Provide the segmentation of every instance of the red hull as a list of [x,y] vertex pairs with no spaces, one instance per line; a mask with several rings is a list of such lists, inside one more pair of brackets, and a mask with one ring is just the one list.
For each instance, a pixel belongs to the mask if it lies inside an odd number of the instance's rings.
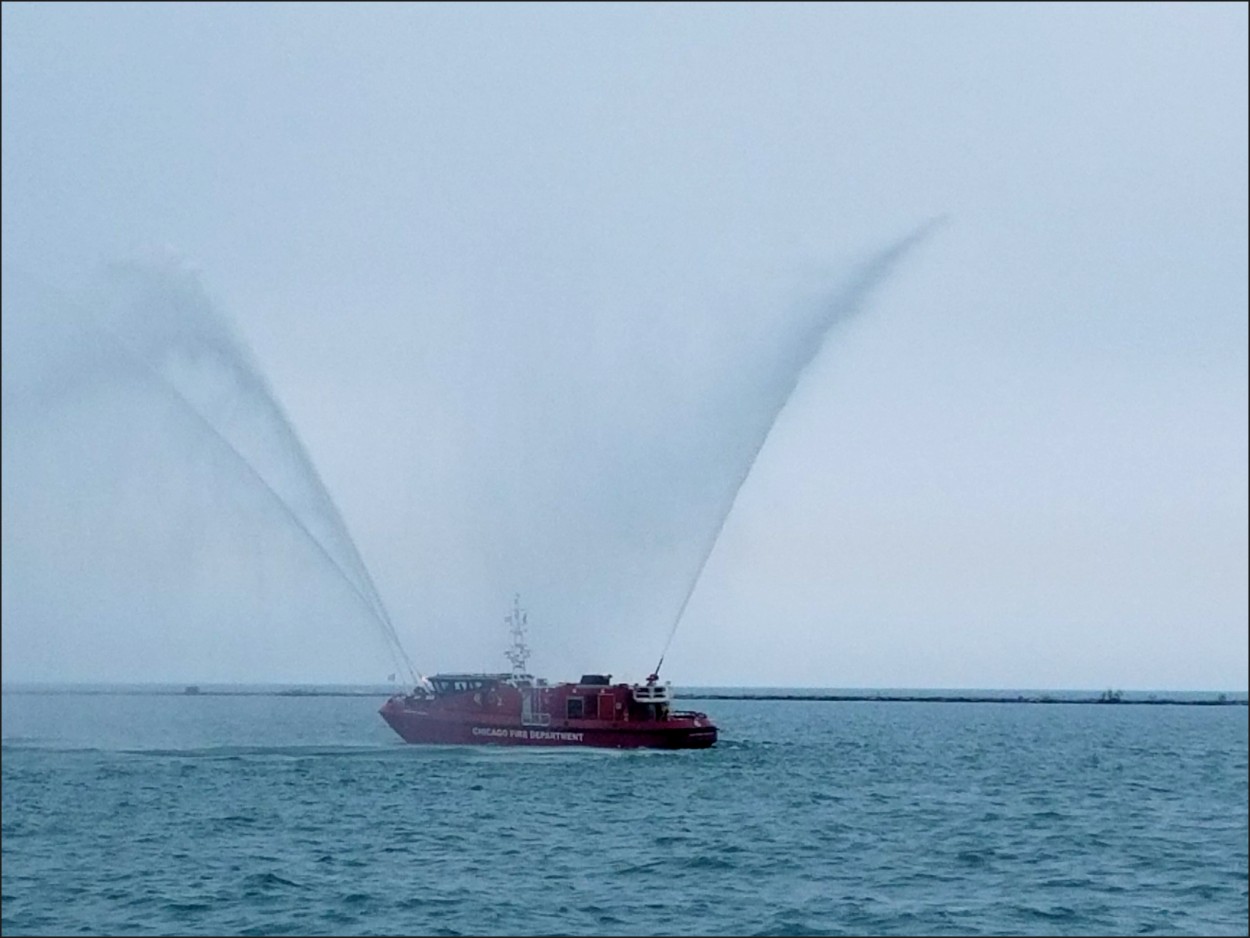
[[606,724],[599,721],[569,721],[560,726],[525,726],[509,721],[483,721],[446,718],[405,708],[401,698],[393,698],[379,711],[385,720],[405,742],[416,744],[554,746],[582,746],[612,748],[660,748],[665,749],[708,748],[717,742],[717,728],[701,717],[675,718],[654,722],[650,725]]
[[708,748],[717,742],[717,729],[704,713],[669,710],[670,692],[667,685],[609,685],[605,676],[585,676],[582,682],[553,685],[504,675],[435,675],[428,683],[430,689],[392,697],[382,707],[379,714],[404,741],[415,744],[555,746],[583,746],[613,748]]

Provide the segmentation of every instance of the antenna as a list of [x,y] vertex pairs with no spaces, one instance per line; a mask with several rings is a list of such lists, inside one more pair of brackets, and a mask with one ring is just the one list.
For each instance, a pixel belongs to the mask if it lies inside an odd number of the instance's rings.
[[514,677],[520,678],[529,676],[526,665],[530,654],[530,649],[526,642],[526,633],[528,614],[519,606],[519,594],[515,594],[513,610],[504,620],[510,626],[509,633],[512,639],[512,643],[505,653],[507,658],[511,664]]

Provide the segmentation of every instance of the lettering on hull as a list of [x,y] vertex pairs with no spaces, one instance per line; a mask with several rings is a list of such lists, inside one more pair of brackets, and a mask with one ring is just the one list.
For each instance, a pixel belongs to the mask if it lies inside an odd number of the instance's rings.
[[499,727],[486,727],[474,726],[471,731],[474,736],[553,741],[579,743],[583,741],[583,732],[539,730],[509,728]]

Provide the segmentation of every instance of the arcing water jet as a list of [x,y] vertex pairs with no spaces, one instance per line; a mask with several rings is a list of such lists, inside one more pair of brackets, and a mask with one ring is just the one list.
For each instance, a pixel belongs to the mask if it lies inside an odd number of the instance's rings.
[[891,275],[902,258],[932,234],[947,218],[943,215],[930,220],[874,256],[859,267],[841,290],[837,292],[804,332],[799,335],[772,387],[774,393],[761,430],[748,449],[749,454],[716,517],[716,521],[699,555],[699,560],[673,621],[653,675],[657,677],[668,649],[741,490],[752,470],[780,414],[791,397],[802,375],[820,350],[826,337],[835,326],[861,311],[872,292]]

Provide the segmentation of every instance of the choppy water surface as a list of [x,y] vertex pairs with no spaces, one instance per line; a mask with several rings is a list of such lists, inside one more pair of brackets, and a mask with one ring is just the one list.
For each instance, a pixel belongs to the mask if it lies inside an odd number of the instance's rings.
[[402,745],[375,714],[381,699],[5,694],[3,700],[3,826],[2,923],[4,933],[666,934],[1245,934],[1247,929],[1247,708],[982,704],[707,701],[702,705],[723,727],[715,750],[675,753],[420,747]]

